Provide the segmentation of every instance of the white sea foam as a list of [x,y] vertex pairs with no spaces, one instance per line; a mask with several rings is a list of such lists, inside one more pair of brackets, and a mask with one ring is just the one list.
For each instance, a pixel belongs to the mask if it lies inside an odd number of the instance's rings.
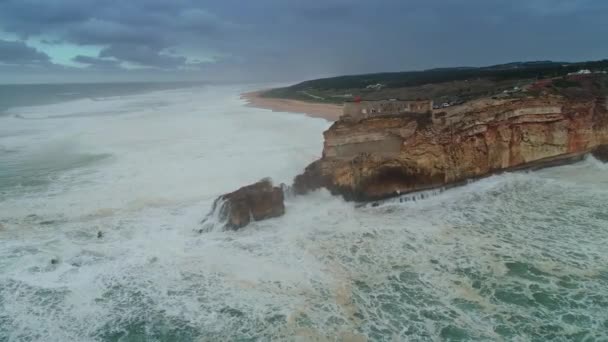
[[[287,197],[285,217],[255,223],[240,232],[211,231],[200,235],[201,221],[218,195],[270,175],[276,183],[288,182],[322,151],[321,132],[330,125],[322,120],[243,107],[238,87],[211,87],[134,96],[125,100],[125,112],[119,99],[109,99],[118,115],[63,115],[77,112],[75,102],[31,109],[25,115],[42,119],[0,118],[0,145],[16,150],[15,168],[26,162],[48,164],[41,156],[92,155],[104,157],[56,171],[48,184],[28,193],[23,188],[6,188],[0,209],[0,340],[29,341],[114,341],[143,338],[152,341],[175,340],[293,340],[295,335],[304,340],[359,336],[379,341],[456,339],[501,340],[528,340],[533,337],[567,340],[579,336],[606,339],[608,292],[607,214],[608,180],[605,165],[591,158],[578,164],[528,173],[498,175],[464,186],[416,197],[416,201],[389,200],[378,206],[357,207],[322,190],[303,197]],[[161,110],[146,107],[147,101],[167,103]],[[94,107],[83,110],[98,113],[107,109]],[[28,133],[10,135],[11,130]]]

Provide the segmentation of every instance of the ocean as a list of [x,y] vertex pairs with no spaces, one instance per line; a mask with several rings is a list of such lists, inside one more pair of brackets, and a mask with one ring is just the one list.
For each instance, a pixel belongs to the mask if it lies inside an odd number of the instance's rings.
[[215,231],[199,233],[202,221],[218,195],[269,176],[277,183],[287,183],[322,152],[322,132],[331,125],[326,120],[247,107],[239,94],[257,87],[229,85],[130,85],[97,85],[2,86],[0,93],[0,242],[0,341],[475,341],[608,341],[608,165],[591,158],[576,164],[537,171],[500,174],[453,189],[394,199],[373,207],[345,202],[323,190],[301,197],[287,197],[284,217],[255,223],[238,232]]

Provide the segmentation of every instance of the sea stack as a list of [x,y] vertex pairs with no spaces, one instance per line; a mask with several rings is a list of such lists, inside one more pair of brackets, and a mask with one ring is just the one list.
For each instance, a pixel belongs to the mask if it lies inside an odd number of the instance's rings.
[[250,185],[245,186],[233,192],[221,196],[217,198],[212,209],[203,222],[203,231],[214,229],[214,225],[221,225],[221,229],[234,230],[238,230],[248,225],[253,221],[259,221],[281,216],[285,213],[284,198],[283,188],[274,186],[270,179],[265,179]]

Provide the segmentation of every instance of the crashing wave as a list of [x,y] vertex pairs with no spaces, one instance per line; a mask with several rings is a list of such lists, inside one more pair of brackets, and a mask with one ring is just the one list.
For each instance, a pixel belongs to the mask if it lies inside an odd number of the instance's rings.
[[227,223],[228,219],[228,215],[230,211],[229,203],[226,199],[222,197],[218,197],[214,202],[211,210],[201,222],[201,228],[197,231],[200,233],[204,233],[216,231],[222,231]]

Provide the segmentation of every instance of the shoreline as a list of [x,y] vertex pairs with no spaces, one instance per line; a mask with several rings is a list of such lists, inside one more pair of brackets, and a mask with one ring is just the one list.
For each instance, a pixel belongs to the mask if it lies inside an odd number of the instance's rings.
[[259,95],[266,90],[259,90],[240,94],[242,95],[239,96],[247,102],[246,106],[251,107],[271,110],[274,112],[286,112],[304,114],[311,117],[324,119],[331,122],[337,121],[342,114],[342,106],[334,104],[315,103],[296,100],[273,98],[264,98]]

